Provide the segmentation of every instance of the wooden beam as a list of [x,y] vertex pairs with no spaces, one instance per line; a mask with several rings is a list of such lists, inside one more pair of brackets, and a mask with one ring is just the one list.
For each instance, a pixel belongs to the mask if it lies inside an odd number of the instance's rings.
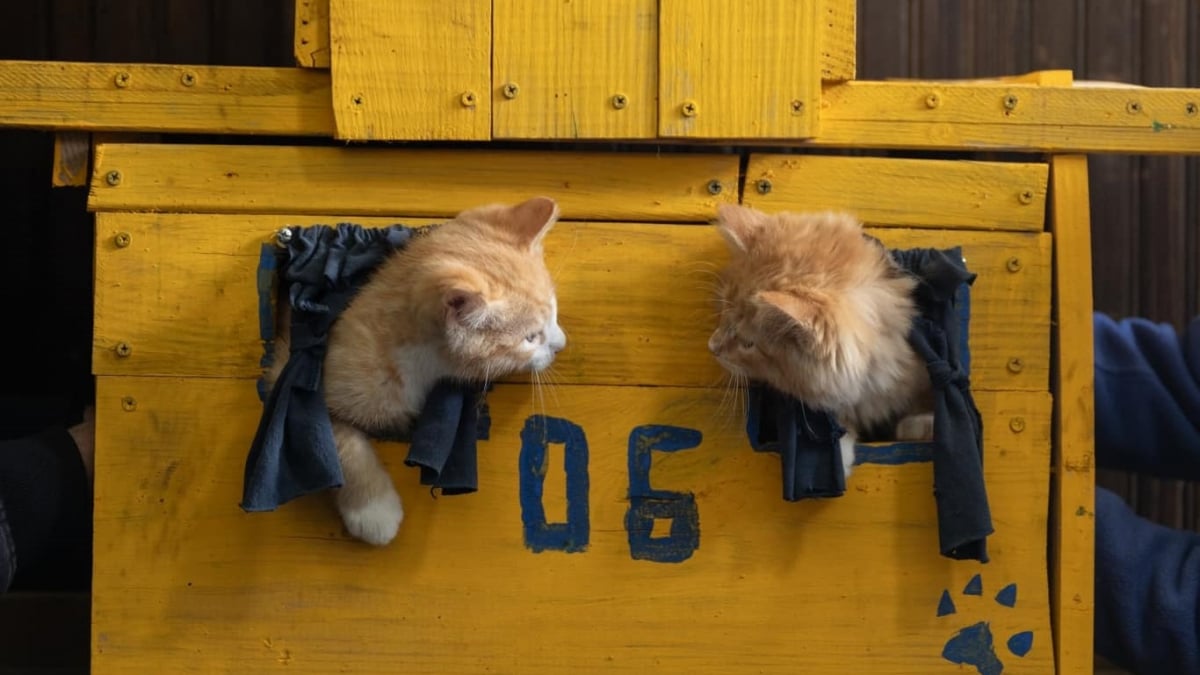
[[54,139],[52,179],[52,187],[79,187],[88,185],[88,172],[91,144],[91,135],[86,132],[64,132],[55,134]]
[[297,65],[304,68],[330,68],[329,0],[297,0],[295,8],[294,53]]
[[333,136],[333,126],[329,73],[295,68],[266,68],[18,61],[0,61],[0,126],[80,131],[160,132],[298,136]]

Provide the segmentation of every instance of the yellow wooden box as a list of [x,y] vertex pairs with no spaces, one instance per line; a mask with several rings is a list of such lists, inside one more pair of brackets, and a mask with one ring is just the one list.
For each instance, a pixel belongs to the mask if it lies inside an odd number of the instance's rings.
[[[96,673],[222,672],[393,673],[503,672],[960,673],[942,651],[961,630],[984,623],[1005,673],[1076,672],[1090,657],[1090,313],[1086,162],[1077,156],[1014,163],[783,154],[737,154],[371,149],[113,143],[96,148],[89,205],[97,214],[94,370],[98,374],[93,663]],[[558,199],[564,218],[547,240],[547,260],[559,286],[561,320],[571,339],[551,384],[535,390],[523,376],[501,383],[490,396],[491,435],[480,444],[478,493],[435,497],[402,462],[403,446],[379,445],[405,502],[407,518],[395,542],[379,550],[348,538],[326,496],[306,497],[267,514],[239,510],[244,460],[261,411],[255,382],[262,353],[258,276],[261,247],[284,225],[426,223],[475,204],[540,195]],[[991,563],[955,562],[938,555],[930,463],[862,463],[841,499],[788,503],[781,498],[779,459],[749,448],[740,409],[704,345],[715,321],[710,275],[724,260],[725,248],[709,222],[719,203],[740,201],[767,210],[834,208],[853,209],[889,247],[960,246],[977,280],[971,292],[971,381],[985,424],[985,474],[996,532],[989,540]],[[632,448],[643,425],[672,425],[700,433],[695,448],[653,455],[652,486],[694,495],[699,545],[680,563],[634,558],[626,525]],[[568,507],[563,455],[585,460],[587,542],[582,551],[532,550],[522,534],[520,431],[533,414],[560,418],[578,427],[585,441],[548,447],[543,475],[547,522],[565,522]]]

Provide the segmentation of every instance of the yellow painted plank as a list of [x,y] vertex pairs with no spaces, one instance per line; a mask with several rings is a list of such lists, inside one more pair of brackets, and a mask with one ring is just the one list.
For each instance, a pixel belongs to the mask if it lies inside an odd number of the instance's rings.
[[1055,330],[1053,384],[1056,395],[1052,516],[1052,601],[1056,639],[1056,657],[1059,673],[1083,674],[1092,673],[1094,590],[1094,390],[1093,373],[1092,270],[1087,162],[1086,156],[1057,156],[1052,159],[1052,226],[1056,241],[1054,257]]
[[770,211],[788,210],[849,209],[871,224],[908,226],[1043,231],[1049,165],[1042,163],[1012,163],[808,155],[753,155],[746,171],[745,204]]
[[602,138],[617,139],[656,137],[658,21],[657,0],[583,0],[549,3],[538,0],[494,0],[493,81],[493,137],[498,138]]
[[330,68],[329,0],[295,0],[294,54],[298,66],[308,68]]
[[148,131],[225,134],[265,134],[306,136],[330,136],[333,130],[328,73],[291,68],[275,68],[15,61],[0,61],[0,126],[86,131]]
[[805,138],[817,135],[821,78],[818,0],[727,2],[720,0],[660,0],[659,83],[659,136],[719,139]]
[[491,128],[490,61],[491,41],[491,0],[405,0],[330,0],[330,37],[333,104],[337,138],[355,140],[488,140]]
[[[284,224],[332,223],[342,219],[316,216],[238,216],[97,213],[96,292],[93,367],[97,374],[134,374],[254,377],[261,357],[256,281],[261,246]],[[557,225],[547,238],[547,262],[558,287],[560,320],[570,338],[555,367],[556,378],[566,383],[720,385],[726,379],[705,346],[716,321],[711,274],[728,258],[722,240],[710,227],[570,222]],[[883,228],[872,231],[891,247],[962,246],[970,268],[980,275],[973,289],[970,335],[972,385],[979,389],[1048,390],[1050,297],[1050,236],[1044,234],[921,230]],[[367,226],[382,225],[392,221],[352,219]],[[117,355],[120,342],[131,347],[127,356]],[[1010,260],[1020,261],[1016,272],[1009,270]],[[1015,358],[1021,362],[1015,373],[1009,363]]]
[[1038,150],[1065,152],[1121,152],[1155,154],[1196,154],[1200,148],[1200,89],[1190,89],[1059,86],[1041,86],[1025,83],[991,84],[967,82],[850,82],[825,86],[820,135],[813,145],[904,148],[989,149]]
[[828,81],[854,80],[856,73],[857,30],[856,11],[856,0],[822,0],[819,30],[822,42],[822,46],[820,55],[822,79]]
[[52,182],[53,187],[79,187],[88,185],[88,168],[91,146],[91,135],[85,132],[63,132],[54,135]]
[[[718,204],[737,201],[738,156],[732,155],[625,153],[468,151],[260,146],[155,145],[104,145],[97,148],[89,204],[93,210],[149,210],[199,212],[322,213],[357,215],[450,216],[475,203],[516,201],[521,195],[549,194],[558,200],[565,219],[706,221],[712,218]],[[113,187],[106,179],[111,170],[120,172],[120,183]]]
[[[102,377],[98,383],[92,665],[96,674],[175,671],[329,673],[587,672],[936,674],[962,672],[942,657],[945,644],[963,628],[987,621],[1005,673],[1053,673],[1046,566],[1050,401],[1049,394],[983,394],[987,489],[997,532],[989,539],[990,563],[956,562],[938,556],[931,464],[859,465],[844,498],[784,503],[778,457],[749,450],[742,429],[713,390],[560,387],[535,406],[528,386],[500,386],[490,398],[491,440],[480,442],[478,493],[434,498],[403,463],[404,446],[379,446],[405,502],[406,518],[396,541],[377,550],[346,538],[327,498],[311,495],[271,513],[245,514],[238,509],[245,457],[261,408],[249,381]],[[537,413],[577,426],[586,444],[587,489],[570,494],[587,508],[588,537],[580,552],[526,548],[519,476],[522,427]],[[651,488],[694,495],[699,547],[679,546],[689,557],[678,563],[633,558],[624,519],[630,506],[629,440],[634,428],[648,423],[698,431],[698,446],[669,453],[652,452]],[[565,521],[564,446],[550,446],[544,481],[546,521]],[[1022,659],[1005,647],[1010,635],[1032,630],[1032,650]],[[1012,609],[993,599],[1008,583],[1017,585]],[[940,618],[936,609],[946,590],[958,612]],[[962,593],[975,574],[981,574],[982,595]],[[1023,432],[1010,431],[1013,416],[1025,420]]]

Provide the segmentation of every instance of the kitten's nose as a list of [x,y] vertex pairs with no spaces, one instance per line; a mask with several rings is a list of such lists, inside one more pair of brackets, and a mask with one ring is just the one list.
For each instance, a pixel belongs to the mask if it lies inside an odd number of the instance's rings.
[[708,347],[711,353],[715,355],[718,353],[720,345],[716,334],[714,333],[708,341]]
[[558,334],[555,338],[550,340],[548,345],[552,351],[556,354],[566,348],[567,337],[565,331],[559,329]]

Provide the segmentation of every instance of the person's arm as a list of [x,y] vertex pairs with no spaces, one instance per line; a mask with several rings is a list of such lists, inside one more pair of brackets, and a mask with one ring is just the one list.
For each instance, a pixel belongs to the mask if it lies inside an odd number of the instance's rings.
[[1197,617],[1200,606],[1200,536],[1193,532],[1172,529],[1138,516],[1115,494],[1100,488],[1096,491],[1095,642],[1097,652],[1117,665],[1140,675],[1194,675],[1200,672],[1200,622]]
[[1200,479],[1200,318],[1194,319],[1181,335],[1170,325],[1134,318],[1117,321],[1097,312],[1094,316],[1096,452],[1097,466],[1175,479]]

